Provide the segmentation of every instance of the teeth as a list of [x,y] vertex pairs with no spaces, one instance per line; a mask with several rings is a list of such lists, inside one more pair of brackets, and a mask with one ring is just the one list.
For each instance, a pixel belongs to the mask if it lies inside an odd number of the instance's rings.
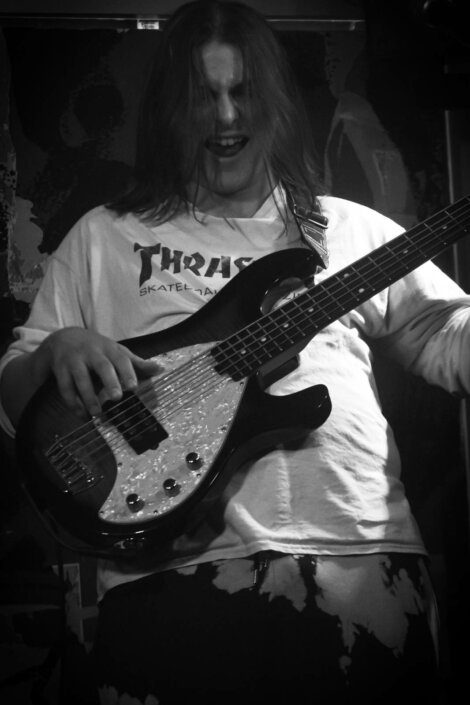
[[245,145],[248,141],[248,137],[241,135],[243,136],[219,136],[207,139],[205,146],[214,154],[219,157],[229,156],[233,156],[239,152]]
[[242,138],[237,138],[227,137],[225,138],[219,138],[212,141],[216,144],[218,144],[224,147],[229,147],[239,143],[242,141]]

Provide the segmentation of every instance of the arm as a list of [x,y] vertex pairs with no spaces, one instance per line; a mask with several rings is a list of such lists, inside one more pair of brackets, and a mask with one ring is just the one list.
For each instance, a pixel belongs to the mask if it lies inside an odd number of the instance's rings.
[[[463,394],[470,393],[470,297],[456,283],[434,264],[428,261],[345,316],[343,320],[347,325],[356,327],[368,337],[375,340],[381,352],[397,360],[408,370],[423,377],[430,383],[440,385],[448,391]],[[403,232],[402,228],[389,219],[365,207],[335,199],[331,199],[340,215],[335,221],[335,211],[332,212],[332,251],[339,254],[339,266],[344,266],[370,253]]]
[[[123,389],[135,387],[137,375],[146,376],[156,372],[157,366],[136,356],[112,339],[99,334],[94,317],[96,303],[90,299],[90,282],[92,263],[102,261],[99,236],[106,225],[100,220],[94,224],[85,216],[74,227],[49,260],[45,276],[33,304],[29,318],[24,325],[13,330],[15,339],[0,363],[0,399],[2,403],[0,410],[0,421],[8,434],[13,435],[15,426],[24,407],[35,391],[50,375],[54,375],[65,402],[76,411],[87,412],[93,415],[99,412],[103,398],[118,399]],[[100,380],[104,388],[98,400],[92,380]],[[114,309],[109,311],[109,318],[118,317],[119,302],[113,302]],[[111,264],[105,274],[112,277],[113,269]],[[113,235],[105,231],[102,239]]]
[[[154,362],[145,360],[133,354],[123,346],[95,332],[76,327],[67,327],[52,333],[32,352],[24,353],[10,360],[4,369],[0,384],[0,395],[4,410],[14,427],[29,399],[51,373],[55,376],[61,394],[68,406],[77,413],[94,415],[100,413],[103,398],[115,400],[120,398],[124,389],[133,389],[137,384],[137,375],[146,376],[156,373],[158,366]],[[92,375],[97,377],[103,385],[103,389],[98,398],[92,379]]]
[[400,361],[404,367],[415,374],[423,376],[430,383],[439,385],[448,391],[462,395],[470,393],[470,298],[434,264],[429,262],[391,286],[387,293],[386,307],[382,325],[377,331],[382,351]]

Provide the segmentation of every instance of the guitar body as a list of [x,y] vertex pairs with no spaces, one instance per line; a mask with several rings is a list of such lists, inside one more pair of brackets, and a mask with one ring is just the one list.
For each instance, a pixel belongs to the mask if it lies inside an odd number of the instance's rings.
[[288,289],[312,277],[317,263],[315,254],[307,250],[295,249],[272,254],[248,266],[195,314],[168,330],[122,342],[132,351],[145,358],[156,357],[163,371],[149,381],[144,381],[120,403],[110,404],[102,415],[85,422],[65,406],[52,379],[36,393],[23,414],[18,430],[17,450],[23,485],[35,505],[67,534],[81,541],[77,549],[117,557],[134,557],[188,529],[205,514],[240,465],[280,444],[301,441],[311,429],[320,426],[330,413],[331,405],[327,389],[322,384],[287,396],[273,396],[263,389],[295,367],[297,354],[306,341],[291,347],[260,367],[250,376],[240,379],[219,371],[211,352],[216,343],[231,336],[259,318],[267,301],[275,301],[287,288],[281,283],[288,279]]

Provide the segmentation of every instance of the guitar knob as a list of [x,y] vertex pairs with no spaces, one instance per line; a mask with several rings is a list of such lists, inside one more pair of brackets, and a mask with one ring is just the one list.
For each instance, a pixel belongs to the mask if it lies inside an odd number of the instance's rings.
[[196,452],[189,452],[186,457],[186,463],[190,470],[194,471],[200,469],[203,464],[203,458]]
[[173,478],[167,478],[163,483],[163,488],[167,496],[175,496],[179,493],[181,489],[181,485]]
[[126,498],[126,503],[131,512],[135,512],[139,511],[144,505],[145,501],[136,493],[130,493]]

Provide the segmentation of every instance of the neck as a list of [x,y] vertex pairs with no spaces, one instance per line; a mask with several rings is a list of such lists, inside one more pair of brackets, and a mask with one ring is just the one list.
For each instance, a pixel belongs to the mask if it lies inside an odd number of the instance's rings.
[[255,215],[255,214],[266,200],[272,191],[272,185],[267,178],[261,182],[254,188],[253,187],[228,194],[211,191],[202,185],[190,184],[188,188],[188,197],[190,201],[194,203],[198,210],[204,213],[220,217],[233,218],[249,218]]

